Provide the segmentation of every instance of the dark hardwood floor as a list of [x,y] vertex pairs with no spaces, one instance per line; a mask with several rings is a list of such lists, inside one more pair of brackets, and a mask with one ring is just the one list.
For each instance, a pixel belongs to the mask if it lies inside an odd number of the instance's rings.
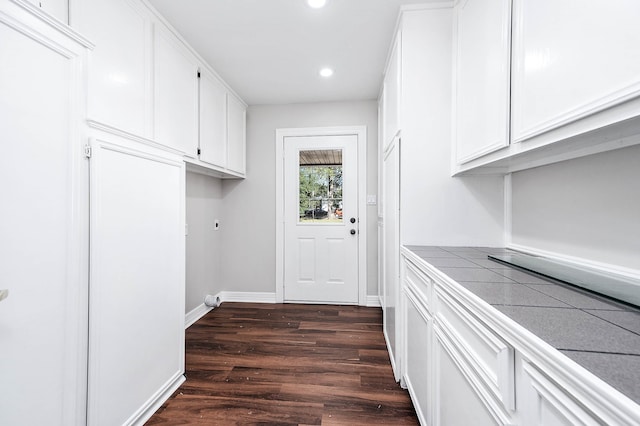
[[414,425],[418,423],[409,395],[394,380],[382,331],[382,315],[380,309],[348,306],[224,303],[189,328],[186,333],[186,381],[149,421],[146,425],[178,425],[193,424],[226,425]]

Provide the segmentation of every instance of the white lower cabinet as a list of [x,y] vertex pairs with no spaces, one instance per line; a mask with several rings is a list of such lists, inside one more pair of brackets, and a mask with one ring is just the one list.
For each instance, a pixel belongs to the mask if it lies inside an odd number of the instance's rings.
[[402,249],[402,286],[403,302],[400,306],[404,345],[402,365],[404,382],[407,386],[421,424],[438,426],[479,425],[567,426],[574,425],[626,425],[639,424],[638,405],[615,390],[556,350],[525,332],[490,306],[476,298],[456,283],[406,249]]
[[405,347],[404,382],[409,390],[416,412],[421,423],[428,425],[433,424],[433,396],[434,384],[432,339],[433,327],[433,319],[427,307],[417,294],[413,283],[405,280],[404,299],[405,316],[404,320],[406,331]]

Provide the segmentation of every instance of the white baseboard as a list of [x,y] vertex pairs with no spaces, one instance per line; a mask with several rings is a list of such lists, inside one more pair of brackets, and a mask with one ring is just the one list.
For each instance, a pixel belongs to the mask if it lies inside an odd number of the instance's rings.
[[221,302],[233,302],[256,303],[276,303],[276,296],[275,292],[239,292],[221,291],[219,295]]
[[366,302],[366,307],[381,307],[380,301],[378,296],[376,295],[367,295]]
[[590,269],[593,269],[606,274],[611,274],[633,279],[634,280],[640,280],[640,271],[633,269],[607,263],[595,261],[587,259],[539,249],[534,248],[517,244],[509,244],[507,248],[527,254],[558,260],[571,264],[577,267],[582,267]]
[[202,304],[198,306],[186,314],[185,319],[185,329],[189,328],[192,325],[201,318],[213,309],[213,307],[206,306],[203,302]]
[[[272,304],[276,303],[276,294],[269,292],[239,292],[223,291],[217,294],[217,295],[222,303],[227,302],[260,303],[268,303]],[[190,326],[213,309],[213,308],[207,306],[203,303],[185,315],[185,329]],[[368,295],[365,302],[367,307],[381,307],[378,295]]]
[[153,415],[171,396],[186,380],[185,376],[181,373],[179,373],[165,384],[152,398],[131,417],[124,424],[128,426],[143,426]]

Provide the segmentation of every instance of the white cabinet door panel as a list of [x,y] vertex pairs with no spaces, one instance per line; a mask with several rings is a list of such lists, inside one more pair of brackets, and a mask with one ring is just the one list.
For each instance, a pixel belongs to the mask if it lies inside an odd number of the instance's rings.
[[201,71],[200,84],[200,158],[201,161],[224,168],[226,166],[227,126],[227,98],[226,89],[222,83],[214,76],[205,71]]
[[436,411],[434,425],[506,425],[511,423],[506,419],[497,418],[489,410],[485,402],[480,397],[477,388],[454,347],[445,337],[438,333],[437,327],[434,339],[435,366],[437,387],[436,396]]
[[149,120],[149,89],[148,78],[150,54],[148,45],[149,19],[140,5],[128,0],[88,0],[78,3],[78,19],[71,24],[89,38],[96,46],[90,53],[88,80],[89,91],[88,108],[88,118],[95,120],[136,135],[147,136],[147,124]]
[[640,20],[640,2],[632,0],[590,1],[564,0],[543,0],[531,1],[515,0],[514,5],[514,61],[513,84],[513,141],[519,142],[574,121],[640,95],[640,32],[637,27]]
[[246,108],[240,101],[231,94],[227,94],[227,168],[232,171],[242,174],[246,172],[246,156],[245,152],[246,138]]
[[154,34],[154,66],[155,84],[154,94],[155,114],[154,118],[155,138],[157,142],[183,152],[187,156],[196,157],[198,145],[198,81],[197,77],[198,65],[195,59],[177,39],[164,28],[156,23]]
[[520,365],[519,402],[519,414],[524,426],[544,425],[549,426],[571,426],[575,425],[592,426],[607,424],[614,424],[602,419],[598,419],[590,412],[588,408],[579,403],[569,391],[562,388],[548,378],[545,374],[540,372],[537,368],[523,360]]
[[91,164],[91,249],[89,373],[88,419],[91,426],[129,424],[138,420],[160,395],[180,379],[184,371],[184,320],[185,274],[184,205],[184,164],[179,157],[167,158],[152,153],[98,140],[93,145]]
[[405,303],[406,357],[404,369],[405,381],[412,398],[418,416],[422,424],[433,424],[433,392],[435,388],[432,366],[433,351],[432,344],[432,318],[415,293],[410,288],[405,288]]
[[509,101],[511,4],[510,0],[491,1],[485,0],[463,0],[455,7],[457,28],[456,32],[455,103],[455,142],[457,163],[464,163],[509,145]]
[[0,289],[8,289],[8,297],[0,302],[0,425],[79,425],[84,423],[84,384],[86,377],[86,300],[88,267],[86,221],[87,199],[87,168],[79,135],[82,106],[80,99],[84,49],[34,18],[12,2],[0,2],[0,145],[2,149],[0,162]]

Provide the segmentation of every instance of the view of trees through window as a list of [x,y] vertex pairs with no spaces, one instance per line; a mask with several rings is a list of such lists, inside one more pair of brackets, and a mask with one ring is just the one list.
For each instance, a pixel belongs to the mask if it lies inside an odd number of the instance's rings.
[[299,169],[299,216],[301,222],[342,222],[342,193],[343,189],[342,172],[342,165],[301,165]]

